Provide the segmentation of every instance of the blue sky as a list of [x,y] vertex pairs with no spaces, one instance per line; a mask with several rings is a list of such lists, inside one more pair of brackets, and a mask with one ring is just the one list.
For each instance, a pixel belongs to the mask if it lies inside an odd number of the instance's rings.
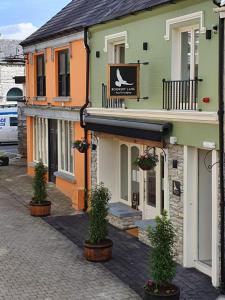
[[72,0],[0,0],[0,28],[1,38],[23,39],[30,34],[47,21],[59,11],[67,4]]

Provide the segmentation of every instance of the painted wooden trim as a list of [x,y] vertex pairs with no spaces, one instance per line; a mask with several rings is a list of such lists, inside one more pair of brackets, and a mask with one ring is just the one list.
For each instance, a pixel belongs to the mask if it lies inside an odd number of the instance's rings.
[[119,41],[120,41],[120,40],[125,42],[125,48],[129,48],[128,39],[127,31],[123,31],[123,32],[116,33],[111,35],[105,36],[105,46],[103,50],[106,54],[108,51],[108,45],[109,43],[113,43]]
[[125,143],[135,144],[148,146],[150,147],[154,147],[163,148],[164,144],[163,142],[154,141],[138,139],[122,136],[110,134],[103,133],[97,132],[94,134],[100,138],[114,139],[119,140]]
[[209,112],[187,111],[180,111],[152,110],[148,110],[126,109],[120,109],[92,108],[88,108],[87,113],[91,115],[101,116],[131,118],[140,119],[144,119],[172,121],[186,122],[197,123],[218,124],[218,116],[216,112]]
[[24,49],[24,53],[30,53],[30,52],[34,53],[34,52],[42,50],[46,48],[57,48],[74,41],[83,39],[84,38],[84,34],[82,30],[81,32],[75,33],[58,38],[52,39],[39,43],[33,44],[35,45],[25,46]]
[[218,183],[219,175],[219,168],[218,164],[214,164],[219,161],[218,153],[215,149],[212,152],[212,165],[214,165],[212,169],[212,284],[217,288],[220,284],[220,251],[219,244],[220,246],[219,226],[219,222],[220,218],[219,211],[219,181]]
[[200,28],[200,33],[205,33],[206,31],[206,29],[204,25],[204,15],[203,11],[198,11],[200,12],[197,12],[185,15],[170,19],[166,20],[166,32],[164,38],[164,39],[168,41],[170,40],[171,28],[174,27],[178,27],[186,25],[184,23],[189,21],[196,20],[199,22]]

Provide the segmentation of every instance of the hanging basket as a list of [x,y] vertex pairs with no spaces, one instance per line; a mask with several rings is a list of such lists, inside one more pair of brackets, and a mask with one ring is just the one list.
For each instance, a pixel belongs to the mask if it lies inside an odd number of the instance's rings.
[[84,153],[88,150],[89,146],[88,142],[85,140],[78,140],[73,143],[73,148],[77,149],[80,153]]
[[138,156],[134,163],[137,166],[141,169],[145,171],[151,170],[155,168],[159,160],[158,159],[158,155],[147,152],[142,155]]

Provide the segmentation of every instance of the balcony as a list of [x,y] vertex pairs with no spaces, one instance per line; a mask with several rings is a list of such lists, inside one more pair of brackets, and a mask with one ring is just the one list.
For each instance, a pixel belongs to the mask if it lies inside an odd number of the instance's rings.
[[198,83],[203,80],[197,78],[193,80],[180,80],[168,81],[164,79],[163,80],[163,109],[170,110],[191,110],[195,111],[198,110]]
[[102,84],[102,107],[105,108],[117,109],[120,108],[125,108],[125,100],[123,99],[116,98],[118,99],[111,98],[107,98],[107,86],[104,84]]

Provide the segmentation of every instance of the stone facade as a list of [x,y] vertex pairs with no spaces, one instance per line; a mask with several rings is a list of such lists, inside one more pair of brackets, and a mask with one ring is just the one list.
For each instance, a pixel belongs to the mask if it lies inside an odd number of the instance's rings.
[[6,102],[7,94],[11,88],[20,88],[24,95],[24,85],[22,84],[15,84],[15,80],[14,77],[17,76],[24,76],[25,74],[25,72],[24,65],[17,65],[12,64],[0,63],[0,101]]
[[136,227],[135,222],[142,219],[142,217],[141,215],[137,216],[125,217],[121,217],[115,216],[111,214],[108,214],[107,219],[108,220],[110,224],[122,230],[124,230],[131,229]]
[[148,232],[144,229],[139,228],[138,231],[138,239],[143,243],[149,246],[151,246],[150,241],[148,236]]
[[25,108],[25,104],[23,103],[18,103],[18,153],[23,157],[27,157],[27,132],[26,123]]
[[[183,212],[183,191],[184,169],[184,146],[176,145],[168,145],[168,177],[169,185],[169,212],[171,220],[175,228],[176,234],[176,247],[175,257],[177,262],[181,264],[183,263],[183,217],[184,219]],[[181,190],[181,195],[179,196],[173,194],[173,181],[179,181]],[[173,160],[177,160],[178,162],[177,168],[173,168]]]
[[91,153],[91,187],[93,188],[97,183],[97,156],[98,146],[96,150],[92,150]]

